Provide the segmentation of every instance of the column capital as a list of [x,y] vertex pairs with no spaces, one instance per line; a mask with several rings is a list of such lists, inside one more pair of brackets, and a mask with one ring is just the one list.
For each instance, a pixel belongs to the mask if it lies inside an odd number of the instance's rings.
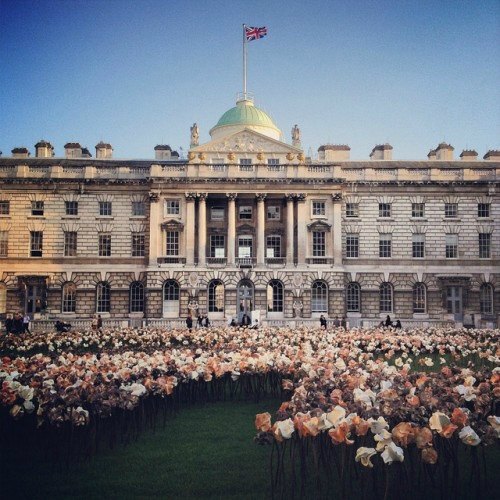
[[185,192],[185,195],[186,201],[195,201],[197,194],[194,192]]
[[332,200],[333,202],[337,202],[342,201],[342,193],[338,192],[339,193],[332,193]]
[[300,202],[305,202],[306,198],[307,198],[307,194],[303,193],[297,193],[296,196],[297,201]]
[[197,195],[200,201],[205,201],[207,199],[208,195],[208,193],[197,193]]
[[239,193],[226,193],[226,198],[227,196],[228,200],[233,201],[237,198],[238,194]]
[[285,193],[285,198],[287,201],[291,201],[293,202],[295,198],[296,195],[293,193],[287,193],[286,195]]
[[256,195],[255,196],[258,202],[262,202],[266,199],[267,195],[266,193],[256,193]]
[[159,198],[160,196],[158,192],[150,192],[149,195],[149,200],[151,203],[155,203],[159,201]]

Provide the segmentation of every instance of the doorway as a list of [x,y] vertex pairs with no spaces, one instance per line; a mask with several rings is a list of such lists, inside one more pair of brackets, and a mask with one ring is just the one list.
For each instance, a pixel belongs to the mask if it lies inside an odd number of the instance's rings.
[[253,283],[249,280],[245,279],[239,283],[237,292],[238,294],[238,322],[241,324],[244,315],[247,315],[250,321],[251,312],[254,308],[254,288]]
[[463,287],[459,286],[448,286],[446,293],[446,302],[447,310],[448,314],[453,314],[455,321],[463,321]]

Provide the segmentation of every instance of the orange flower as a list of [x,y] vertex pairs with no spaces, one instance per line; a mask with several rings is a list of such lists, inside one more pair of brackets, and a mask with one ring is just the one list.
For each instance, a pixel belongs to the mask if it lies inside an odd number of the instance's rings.
[[354,426],[355,434],[358,436],[362,436],[366,435],[370,427],[369,423],[365,420],[358,416],[355,416],[352,420],[352,425]]
[[255,426],[258,431],[264,432],[268,432],[271,428],[271,417],[270,413],[266,412],[265,413],[261,413],[256,415],[255,422]]
[[431,447],[427,447],[422,450],[422,461],[425,463],[431,464],[435,464],[437,462],[438,456],[438,455],[435,449]]
[[318,427],[319,423],[319,421],[318,417],[313,417],[303,422],[303,437],[311,436],[313,437],[317,436],[320,431]]
[[453,411],[451,418],[451,422],[460,428],[464,427],[468,422],[468,417],[466,413],[461,409],[456,407]]
[[283,412],[287,410],[290,404],[290,402],[283,402],[280,406],[278,411],[281,412]]
[[426,375],[422,375],[417,379],[416,383],[417,387],[421,388],[429,379]]
[[427,427],[417,428],[415,431],[415,438],[417,447],[421,449],[426,447],[432,445],[433,437],[432,431]]
[[414,407],[418,407],[420,404],[420,399],[418,398],[419,397],[414,395],[412,396],[408,395],[407,397],[406,395],[406,400],[409,405]]
[[328,433],[332,440],[333,444],[337,445],[343,443],[350,445],[354,443],[354,441],[348,439],[349,435],[349,426],[347,423],[343,423],[336,428],[330,429]]
[[308,420],[310,417],[309,415],[299,412],[294,416],[293,420],[294,426],[296,430],[297,430],[300,437],[304,437],[305,433],[307,433],[307,432],[304,428],[304,422]]
[[450,439],[453,434],[458,427],[455,425],[451,423],[449,424],[443,427],[443,428],[441,432],[439,432],[440,435],[444,437]]
[[444,378],[451,378],[453,375],[453,373],[451,369],[447,366],[446,366],[441,369],[441,373],[446,377]]
[[401,422],[395,426],[392,430],[392,437],[396,443],[406,447],[407,446],[414,441],[415,437],[415,431],[409,422]]

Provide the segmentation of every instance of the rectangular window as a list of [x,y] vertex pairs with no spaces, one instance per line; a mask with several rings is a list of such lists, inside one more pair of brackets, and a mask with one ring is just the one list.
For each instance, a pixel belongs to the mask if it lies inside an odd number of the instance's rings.
[[0,231],[0,257],[7,257],[8,255],[8,231]]
[[111,235],[109,234],[99,234],[99,246],[98,251],[99,256],[106,257],[112,256],[111,255]]
[[267,160],[268,164],[268,166],[279,166],[280,162],[280,160],[278,159],[273,159],[271,158]]
[[43,231],[30,231],[30,257],[42,257],[43,251]]
[[479,258],[484,258],[486,259],[491,258],[491,234],[489,233],[479,233],[478,237],[479,247]]
[[210,235],[210,257],[215,258],[225,258],[225,235]]
[[145,257],[145,233],[134,232],[132,233],[131,250],[131,257]]
[[239,236],[238,241],[238,257],[241,258],[248,258],[252,257],[253,249],[252,251],[253,244],[252,237],[250,236],[245,235],[243,236]]
[[323,201],[314,201],[313,199],[312,204],[312,216],[315,217],[325,216],[326,214],[326,203]]
[[77,216],[78,214],[78,202],[76,201],[65,201],[65,214],[68,216]]
[[112,202],[108,201],[103,201],[99,202],[99,215],[102,216],[111,216],[112,214]]
[[445,218],[456,218],[458,215],[458,204],[456,203],[445,203],[445,210],[444,215],[445,213]]
[[448,258],[453,259],[458,257],[458,235],[456,234],[447,234],[445,237],[445,254],[446,258]]
[[0,215],[9,215],[10,211],[10,201],[4,200],[0,200]]
[[64,232],[64,256],[77,256],[77,232],[72,231]]
[[346,257],[349,258],[358,258],[359,256],[359,235],[355,234],[348,234],[346,237]]
[[412,237],[412,257],[415,258],[424,258],[425,256],[425,235],[423,234],[413,234]]
[[478,203],[478,218],[489,218],[490,216],[490,210],[491,204],[489,203]]
[[251,220],[252,218],[252,206],[240,206],[239,209],[239,219],[242,220]]
[[211,220],[214,221],[222,221],[224,220],[225,212],[224,207],[211,207]]
[[313,257],[322,257],[326,256],[326,233],[323,231],[313,231],[312,236],[312,253]]
[[252,160],[250,159],[240,159],[239,166],[239,170],[243,172],[249,172],[253,171],[253,167]]
[[167,231],[166,236],[166,256],[179,256],[179,231]]
[[379,245],[379,257],[382,258],[390,258],[392,255],[392,235],[390,234],[380,234]]
[[271,206],[271,205],[267,207],[267,219],[270,220],[280,220],[281,216],[281,207],[279,206]]
[[352,218],[359,217],[359,204],[357,203],[346,203],[346,217],[350,217]]
[[44,202],[42,201],[32,201],[31,204],[31,215],[34,216],[43,216],[44,214]]
[[146,206],[144,201],[133,201],[132,204],[132,216],[145,216],[145,212]]
[[210,167],[211,171],[218,172],[222,172],[226,171],[226,164],[224,163],[224,159],[220,158],[215,158],[213,159],[212,159]]
[[166,200],[165,203],[165,215],[170,216],[179,216],[180,214],[180,201],[178,200]]
[[391,204],[389,203],[379,203],[379,218],[390,218],[391,216]]
[[277,235],[269,235],[266,239],[266,258],[277,258],[281,257],[281,236]]
[[425,203],[412,203],[412,218],[423,218],[425,215]]

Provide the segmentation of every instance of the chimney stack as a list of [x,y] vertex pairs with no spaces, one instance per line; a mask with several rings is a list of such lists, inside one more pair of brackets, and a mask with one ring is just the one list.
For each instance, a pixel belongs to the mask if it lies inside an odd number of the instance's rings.
[[40,140],[36,145],[35,143],[36,157],[39,158],[50,158],[54,156],[54,149],[50,142],[48,142],[44,140]]
[[320,161],[348,161],[350,158],[350,147],[347,145],[337,145],[327,144],[319,147],[318,150],[318,157]]
[[111,159],[113,150],[112,146],[108,143],[103,143],[105,142],[101,141],[95,146],[96,152],[96,158],[99,159]]
[[65,153],[65,157],[68,158],[81,158],[82,156],[82,148],[80,144],[78,143],[67,143],[64,145]]
[[382,145],[376,145],[372,150],[370,154],[370,160],[392,160],[392,154],[393,148],[390,144],[386,143]]
[[29,151],[27,148],[23,147],[20,147],[12,149],[12,157],[15,158],[28,158],[30,155]]
[[463,150],[461,154],[460,155],[461,160],[464,161],[473,161],[477,160],[478,156],[478,155],[477,151],[473,150]]
[[454,148],[450,145],[446,143],[442,142],[438,146],[435,151],[436,153],[436,160],[441,161],[452,161],[453,159],[453,154]]
[[488,150],[486,154],[483,157],[484,160],[493,161],[500,161],[500,150]]
[[170,160],[172,155],[172,151],[169,145],[158,145],[154,147],[155,155],[155,159],[158,160]]

